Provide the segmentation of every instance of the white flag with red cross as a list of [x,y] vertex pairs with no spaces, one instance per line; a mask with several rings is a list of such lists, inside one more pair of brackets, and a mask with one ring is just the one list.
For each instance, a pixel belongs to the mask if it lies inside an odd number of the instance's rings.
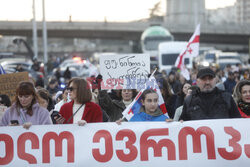
[[190,39],[186,48],[180,54],[177,59],[175,63],[175,66],[181,70],[181,74],[188,80],[190,80],[190,75],[188,69],[185,67],[184,60],[187,57],[197,57],[199,54],[199,50],[200,32],[200,24],[198,24],[194,33]]

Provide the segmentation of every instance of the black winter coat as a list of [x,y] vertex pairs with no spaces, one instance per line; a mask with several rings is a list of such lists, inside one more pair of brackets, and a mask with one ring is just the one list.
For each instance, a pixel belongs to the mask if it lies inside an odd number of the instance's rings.
[[185,100],[184,102],[182,116],[181,114],[180,120],[185,120],[183,121],[191,120],[212,119],[234,118],[241,118],[241,116],[235,103],[230,93],[222,91],[217,88],[215,88],[212,92],[208,93],[204,93],[199,90],[192,92],[192,95],[188,96]]

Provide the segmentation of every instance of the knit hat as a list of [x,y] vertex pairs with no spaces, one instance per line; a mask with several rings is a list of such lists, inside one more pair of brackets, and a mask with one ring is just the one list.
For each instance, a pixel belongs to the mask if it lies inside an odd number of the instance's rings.
[[202,78],[206,76],[210,76],[214,78],[215,77],[215,73],[212,69],[208,68],[203,68],[199,70],[197,76],[197,78]]

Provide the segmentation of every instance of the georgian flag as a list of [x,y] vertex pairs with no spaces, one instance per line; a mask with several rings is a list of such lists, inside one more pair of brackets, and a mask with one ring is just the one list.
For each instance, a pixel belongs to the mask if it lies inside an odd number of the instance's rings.
[[160,89],[154,76],[152,74],[151,76],[145,84],[143,89],[140,90],[140,91],[130,105],[124,110],[122,114],[123,114],[123,118],[125,117],[128,121],[135,115],[133,114],[139,113],[142,105],[141,100],[141,94],[142,94],[144,90],[149,89],[154,89],[157,93],[159,98],[158,99],[158,104],[160,108],[163,113],[164,114],[168,117],[169,117],[167,111],[164,100],[161,93]]
[[194,33],[190,39],[187,46],[184,51],[182,51],[180,55],[178,57],[175,63],[175,66],[181,70],[181,74],[188,80],[190,80],[190,75],[188,69],[185,67],[184,62],[184,58],[187,57],[197,57],[199,54],[199,48],[200,30],[200,24],[198,24]]

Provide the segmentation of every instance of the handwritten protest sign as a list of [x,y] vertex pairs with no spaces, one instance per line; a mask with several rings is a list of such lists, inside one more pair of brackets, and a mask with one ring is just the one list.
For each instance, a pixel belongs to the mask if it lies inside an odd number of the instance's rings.
[[115,55],[104,55],[100,56],[100,70],[101,74],[103,77],[102,89],[135,89],[146,82],[150,73],[150,56],[147,54],[119,54]]
[[28,81],[29,77],[28,76],[28,72],[18,72],[20,73],[16,73],[0,75],[0,94],[5,94],[9,96],[12,101],[15,96],[16,88],[17,87],[19,82],[22,81]]

